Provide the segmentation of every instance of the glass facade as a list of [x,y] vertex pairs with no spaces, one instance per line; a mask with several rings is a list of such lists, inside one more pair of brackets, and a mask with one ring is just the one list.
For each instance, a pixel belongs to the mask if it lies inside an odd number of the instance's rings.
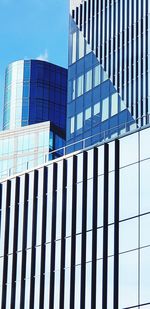
[[0,187],[0,308],[34,308],[39,309],[43,308],[60,309],[122,309],[137,308],[150,309],[150,235],[149,231],[150,221],[150,193],[149,186],[150,164],[150,151],[148,145],[150,137],[150,126],[106,143],[67,155],[38,168],[1,182]]
[[[13,130],[9,130],[0,132],[0,179],[5,178],[11,175],[30,169],[47,161],[58,157],[63,154],[63,149],[59,149],[65,146],[65,138],[63,130],[59,128],[55,127],[49,122],[44,122],[38,124],[27,126]],[[55,150],[57,150],[55,153],[49,154]]]
[[67,91],[67,70],[63,68],[44,61],[36,60],[22,60],[10,64],[7,68],[5,78],[5,92],[4,105],[3,126],[3,130],[14,129],[19,127],[42,122],[46,121],[50,121],[59,128],[65,130],[66,126],[66,113]]
[[[87,146],[96,142],[112,137],[116,136],[149,123],[150,104],[149,87],[149,40],[149,19],[150,5],[148,0],[116,1],[94,0],[70,0],[69,52],[68,89],[67,120],[67,144],[72,143],[90,136],[94,138],[87,139],[85,143]],[[80,144],[77,144],[72,150],[80,148]],[[87,110],[91,108],[87,119]]]

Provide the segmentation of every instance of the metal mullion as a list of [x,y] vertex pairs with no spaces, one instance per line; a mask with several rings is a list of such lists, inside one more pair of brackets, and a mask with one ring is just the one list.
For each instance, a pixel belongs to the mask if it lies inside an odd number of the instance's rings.
[[20,178],[18,177],[16,177],[15,192],[15,203],[14,208],[15,206],[14,221],[14,229],[13,246],[13,257],[12,274],[11,292],[11,309],[14,309],[15,305],[16,287],[16,278],[17,260],[17,253],[18,235],[18,231],[19,213],[19,205],[20,187]]
[[119,303],[118,298],[119,300],[119,140],[116,140],[115,143],[115,195],[114,200],[115,198],[114,205],[115,209],[114,210],[114,309],[118,309]]
[[37,224],[37,205],[38,187],[38,172],[36,169],[34,172],[34,185],[33,202],[33,212],[32,229],[32,240],[31,257],[31,270],[30,287],[30,303],[29,307],[30,309],[34,308],[34,304],[35,282],[35,274],[36,256],[36,247],[35,249],[36,244],[36,240]]
[[50,274],[50,292],[49,290],[50,296],[50,302],[49,309],[53,308],[54,302],[54,284],[55,276],[54,272],[55,264],[55,246],[56,228],[56,214],[57,196],[57,165],[55,162],[53,165],[53,185],[52,208],[52,219],[51,236],[51,257]]
[[104,147],[104,205],[103,210],[104,208],[103,227],[103,278],[102,283],[102,307],[103,309],[107,309],[107,289],[108,271],[108,185],[109,185],[108,181],[109,181],[108,175],[109,161],[109,148],[108,144],[105,144]]
[[6,215],[5,224],[4,249],[4,259],[3,268],[3,272],[2,287],[3,285],[2,294],[2,300],[1,309],[7,308],[6,307],[6,298],[7,290],[6,285],[7,281],[8,265],[8,252],[9,238],[9,234],[10,210],[10,203],[11,185],[11,181],[8,180],[7,183],[6,201]]
[[97,211],[98,205],[98,163],[98,148],[95,147],[94,150],[93,154],[94,158],[93,169],[93,220],[92,239],[92,279],[91,298],[91,307],[92,309],[96,309],[96,279],[97,261],[97,215],[98,209]]
[[73,159],[73,179],[72,198],[72,221],[71,240],[71,278],[70,283],[71,281],[70,288],[70,309],[74,309],[75,288],[75,257],[76,239],[76,210],[77,192],[77,158],[74,154]]
[[42,224],[42,236],[41,253],[41,265],[40,282],[40,308],[43,308],[44,306],[44,294],[45,282],[44,278],[45,268],[45,263],[46,249],[45,245],[46,241],[46,227],[47,209],[47,186],[48,172],[48,168],[46,167],[44,167],[43,174],[44,172],[43,179],[43,201],[42,205],[43,209]]
[[81,298],[80,309],[85,309],[85,287],[86,269],[86,231],[87,213],[87,162],[88,158],[87,153],[85,150],[83,153],[83,186],[82,191],[83,189],[82,202],[82,238],[81,257],[81,290],[80,295],[81,293]]
[[61,239],[61,259],[60,278],[60,299],[59,308],[61,309],[65,309],[64,306],[64,300],[65,282],[65,244],[66,244],[65,240],[66,226],[66,211],[67,193],[67,162],[64,158],[63,163],[63,179],[62,190],[63,194],[62,201],[62,220]]
[[23,233],[22,250],[22,258],[21,275],[21,293],[20,300],[21,298],[20,305],[20,309],[24,308],[25,294],[25,283],[26,265],[26,256],[27,238],[27,226],[28,208],[28,203],[29,185],[29,175],[27,174],[25,174],[24,187],[24,197],[23,214]]

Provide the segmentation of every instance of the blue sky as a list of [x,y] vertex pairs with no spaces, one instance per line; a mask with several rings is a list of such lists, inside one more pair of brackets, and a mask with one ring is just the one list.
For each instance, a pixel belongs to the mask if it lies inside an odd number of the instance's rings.
[[[5,68],[10,62],[21,59],[27,59],[42,58],[56,64],[67,67],[68,57],[68,0],[0,0],[0,115],[2,112],[4,85],[4,80]],[[1,125],[1,119],[0,121],[0,127]]]

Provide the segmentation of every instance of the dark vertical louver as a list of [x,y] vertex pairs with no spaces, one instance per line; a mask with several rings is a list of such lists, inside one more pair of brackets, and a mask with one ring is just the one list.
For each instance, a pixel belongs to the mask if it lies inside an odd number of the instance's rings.
[[80,308],[78,309],[85,309],[85,286],[86,268],[86,230],[87,212],[87,153],[85,150],[83,153],[83,187],[82,206],[82,239],[81,258],[81,297],[81,301]]
[[115,202],[114,200],[115,207],[114,224],[114,307],[112,308],[117,309],[118,309],[118,298],[119,280],[119,142],[117,139],[115,142]]
[[39,171],[35,170],[34,175],[34,185],[33,202],[33,213],[32,230],[32,240],[31,257],[31,277],[30,294],[30,309],[31,309],[34,307],[34,303],[35,285],[35,274],[36,256],[36,247],[35,249],[36,243],[37,223],[37,205],[38,187],[38,172]]
[[73,156],[73,179],[72,198],[72,221],[71,240],[71,275],[70,294],[70,309],[74,309],[75,287],[75,257],[76,239],[76,234],[75,236],[76,228],[76,208],[77,190],[77,157],[75,156]]
[[51,243],[51,260],[50,271],[51,275],[50,280],[50,305],[49,309],[53,308],[54,302],[54,284],[55,276],[54,272],[55,262],[55,246],[56,228],[56,212],[57,194],[57,165],[55,162],[53,165],[53,186],[52,209],[52,219],[51,236],[52,234]]
[[61,239],[61,261],[60,278],[60,303],[59,308],[61,309],[65,309],[64,306],[64,288],[65,266],[65,240],[66,222],[66,205],[67,187],[67,162],[64,158],[63,163],[63,181],[62,190],[63,194],[62,199],[62,222]]
[[42,239],[41,248],[42,246],[41,253],[41,266],[40,283],[40,307],[41,309],[44,308],[44,286],[45,288],[44,282],[45,264],[45,255],[46,231],[46,227],[47,209],[47,189],[48,171],[47,167],[44,167],[43,174],[44,172],[43,179],[43,198],[42,209],[43,213],[42,220]]
[[91,307],[92,309],[96,309],[96,274],[97,256],[97,205],[98,185],[98,150],[95,146],[93,154],[94,155],[93,172],[93,221],[92,240],[92,286],[91,293],[92,291],[91,300]]
[[16,279],[17,261],[17,245],[18,235],[18,231],[19,207],[19,201],[20,183],[20,178],[18,177],[16,177],[15,195],[14,214],[14,230],[13,247],[13,258],[12,271],[12,275],[11,292],[11,309],[13,309],[15,308],[15,304],[16,288]]
[[107,281],[108,273],[107,275],[108,269],[108,175],[109,157],[109,151],[108,144],[105,144],[104,147],[104,209],[103,228],[103,275],[102,294],[102,307],[103,309],[107,309]]
[[4,245],[4,259],[3,270],[3,274],[2,287],[3,285],[2,294],[2,304],[1,309],[7,309],[6,306],[6,291],[7,293],[6,285],[7,281],[8,265],[8,251],[9,239],[9,235],[10,217],[10,203],[11,185],[11,181],[8,180],[7,183],[6,201],[6,215],[5,228]]
[[22,251],[22,259],[21,276],[21,296],[20,309],[23,308],[24,308],[25,296],[25,283],[26,265],[26,256],[27,238],[27,226],[28,208],[28,203],[29,185],[29,175],[27,174],[25,174],[24,187],[24,197],[23,214],[23,234]]

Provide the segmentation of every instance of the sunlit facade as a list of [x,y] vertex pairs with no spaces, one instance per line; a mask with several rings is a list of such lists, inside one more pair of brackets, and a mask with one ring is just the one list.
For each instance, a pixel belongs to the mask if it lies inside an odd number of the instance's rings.
[[[148,0],[116,1],[92,0],[83,1],[81,0],[70,0],[69,52],[68,89],[67,124],[67,144],[92,136],[85,141],[87,146],[104,139],[104,137],[111,137],[118,136],[124,132],[137,128],[149,123],[150,104],[149,87],[149,64],[150,60],[149,27],[150,2]],[[76,144],[71,150],[80,148],[80,144]]]
[[125,308],[150,309],[150,235],[149,231],[150,221],[150,193],[149,186],[150,164],[150,148],[146,146],[150,141],[150,126],[130,134],[126,134],[118,139],[102,143],[98,146],[78,151],[50,162],[40,167],[3,181],[0,186],[0,308],[9,308],[64,309],[121,309]]
[[46,121],[50,121],[58,127],[65,130],[66,126],[66,113],[67,91],[67,71],[66,69],[44,61],[36,60],[20,60],[12,63],[7,67],[5,77],[5,93],[4,102],[3,125],[3,130],[14,129],[19,127]]
[[[63,154],[63,148],[65,145],[65,136],[64,131],[50,123],[51,122],[44,122],[40,123],[19,128],[13,130],[9,130],[0,132],[0,180],[9,176],[16,174],[25,170],[30,169],[34,167],[44,163],[51,159],[57,158]],[[56,149],[57,151],[53,153]]]

